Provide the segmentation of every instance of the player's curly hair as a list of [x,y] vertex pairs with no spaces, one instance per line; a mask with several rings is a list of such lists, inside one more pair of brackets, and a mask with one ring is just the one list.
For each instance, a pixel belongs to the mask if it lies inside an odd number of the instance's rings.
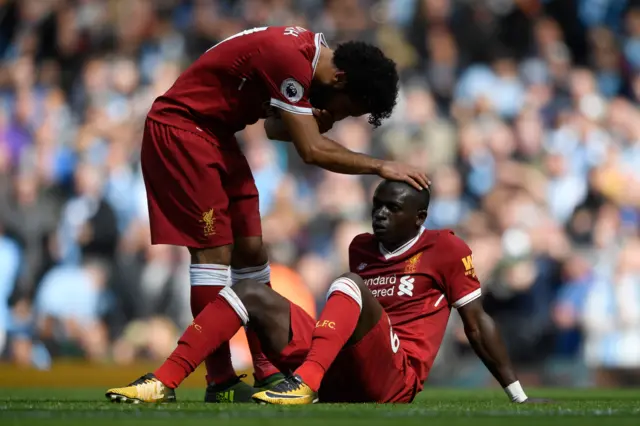
[[369,115],[369,123],[375,128],[381,125],[382,120],[390,117],[397,102],[399,86],[399,78],[395,62],[386,56],[378,47],[359,41],[350,41],[339,45],[334,52],[333,62],[335,66],[346,74],[346,91],[350,97],[366,106]]

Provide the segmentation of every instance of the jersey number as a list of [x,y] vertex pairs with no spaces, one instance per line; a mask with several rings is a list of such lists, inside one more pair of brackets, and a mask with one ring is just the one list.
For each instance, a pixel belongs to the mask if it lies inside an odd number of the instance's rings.
[[218,46],[223,43],[235,38],[246,35],[252,34],[258,32],[264,31],[268,29],[268,27],[255,27],[257,28],[248,29],[236,34],[229,37],[221,41],[213,46],[207,50],[207,52]]
[[400,347],[400,340],[397,335],[393,331],[390,320],[389,319],[390,331],[390,339],[392,351],[394,354],[397,353]]

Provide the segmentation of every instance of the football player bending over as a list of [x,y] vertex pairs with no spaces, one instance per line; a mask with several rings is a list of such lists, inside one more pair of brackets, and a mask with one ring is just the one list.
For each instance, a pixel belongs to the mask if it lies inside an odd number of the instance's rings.
[[461,316],[466,334],[473,348],[513,402],[527,402],[528,398],[517,378],[492,319],[484,312],[481,301],[481,287],[475,273],[470,248],[452,232],[425,230],[422,226],[427,216],[430,192],[416,190],[408,184],[394,181],[383,181],[374,193],[372,213],[373,234],[361,234],[354,238],[349,249],[350,271],[336,279],[328,290],[326,305],[317,322],[300,308],[268,287],[245,280],[224,289],[196,318],[180,339],[177,347],[160,368],[125,387],[107,390],[107,399],[120,402],[175,402],[175,389],[206,357],[231,338],[244,325],[254,330],[268,359],[283,372],[292,372],[287,378],[271,389],[254,394],[253,399],[258,403],[292,405],[321,402],[347,402],[410,403],[422,389],[440,346],[451,311],[455,307]]

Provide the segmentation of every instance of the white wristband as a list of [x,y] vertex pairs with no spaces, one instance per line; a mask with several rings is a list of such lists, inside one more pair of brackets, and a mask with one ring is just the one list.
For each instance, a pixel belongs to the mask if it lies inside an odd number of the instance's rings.
[[516,402],[519,403],[523,402],[527,400],[527,396],[519,382],[517,381],[504,388],[505,393],[508,395],[512,402]]

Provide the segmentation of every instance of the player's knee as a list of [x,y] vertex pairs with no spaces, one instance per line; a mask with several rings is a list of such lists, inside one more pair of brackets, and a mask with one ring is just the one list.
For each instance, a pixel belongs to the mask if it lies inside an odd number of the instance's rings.
[[269,287],[259,283],[253,279],[243,279],[233,285],[233,290],[244,305],[249,314],[253,315],[258,311],[264,308],[264,307],[269,301],[271,289]]
[[363,294],[368,291],[366,286],[361,277],[356,274],[348,272],[342,275],[333,281],[328,290],[327,297],[328,299],[334,292],[339,292],[353,299],[360,307],[362,310],[363,302]]
[[364,281],[358,274],[350,272],[348,272],[338,277],[341,278],[345,278],[350,280],[351,281],[360,289],[361,293],[368,289]]
[[210,248],[189,248],[192,264],[210,264],[229,265],[232,257],[232,246],[229,245]]
[[257,266],[267,263],[268,259],[266,249],[260,236],[256,236],[254,237],[244,237],[235,239],[231,262],[232,268],[241,268]]

